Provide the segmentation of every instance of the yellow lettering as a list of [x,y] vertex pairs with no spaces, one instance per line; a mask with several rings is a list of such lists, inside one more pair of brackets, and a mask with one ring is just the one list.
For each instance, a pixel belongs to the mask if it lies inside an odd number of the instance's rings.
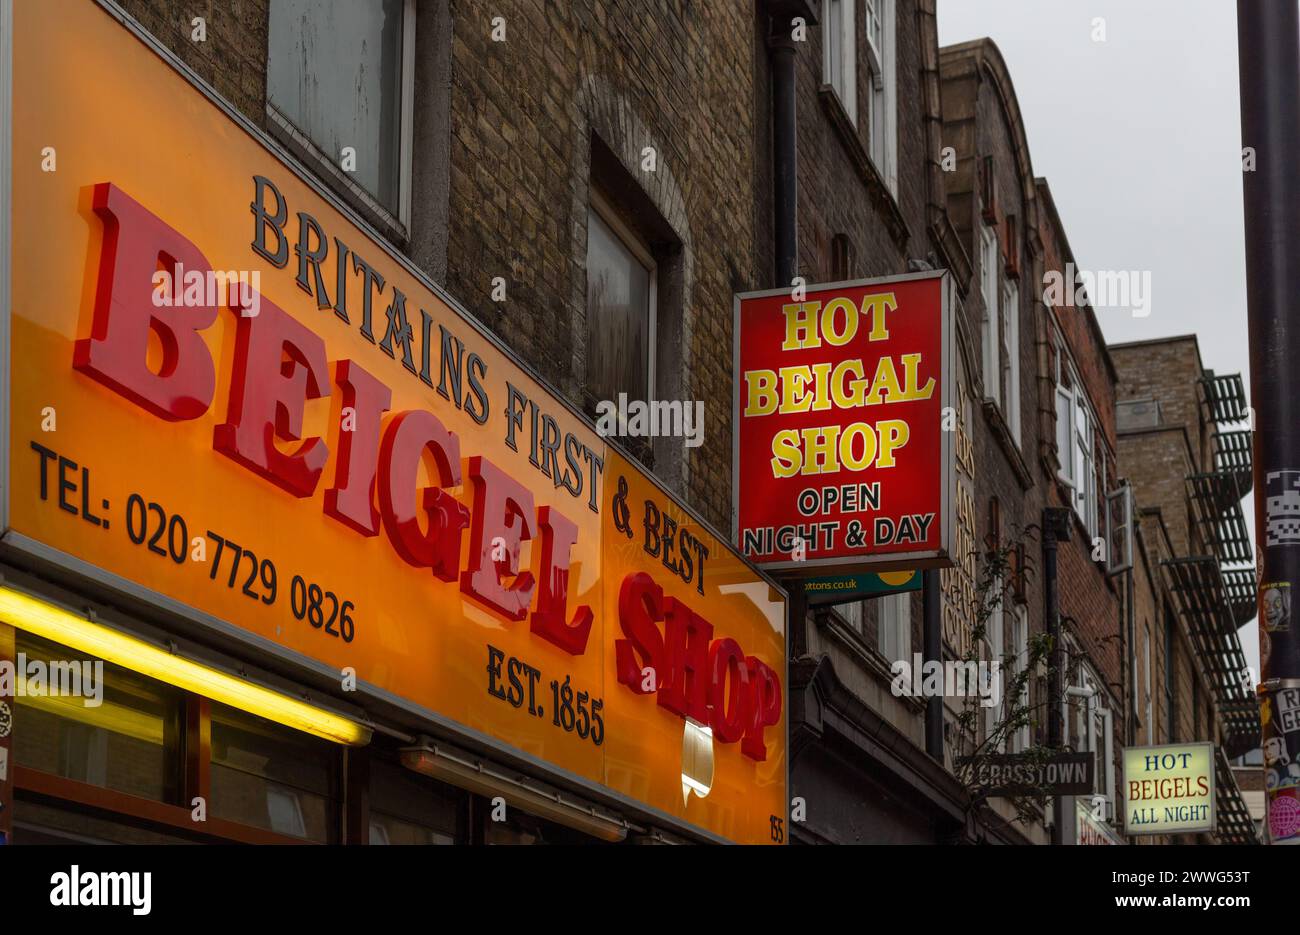
[[879,449],[879,456],[877,462],[878,468],[888,468],[894,466],[894,453],[897,448],[905,446],[909,439],[910,431],[907,423],[900,420],[884,420],[877,423],[877,429],[880,434]]
[[899,401],[918,400],[927,399],[932,396],[935,383],[935,379],[931,376],[923,388],[918,388],[918,370],[923,356],[919,354],[905,354],[900,357],[904,368],[904,379],[905,391],[898,396]]
[[868,340],[873,342],[889,339],[889,333],[886,326],[886,312],[896,310],[896,295],[892,292],[863,297],[864,314],[869,316],[871,324]]
[[[855,336],[858,326],[858,310],[848,298],[838,297],[828,303],[822,313],[822,331],[828,344],[838,347],[847,343]],[[845,317],[845,324],[842,331],[836,331],[836,314],[842,310]]]
[[892,358],[885,356],[880,358],[875,375],[872,381],[871,387],[866,396],[865,404],[869,405],[894,401],[902,392]]
[[804,449],[804,462],[801,474],[835,473],[840,469],[836,455],[836,446],[840,430],[840,426],[826,426],[818,428],[807,428],[802,430]]
[[[844,409],[857,407],[863,405],[863,397],[866,387],[861,359],[847,359],[836,365],[831,377],[831,397],[836,407]],[[845,374],[852,374],[856,379],[845,385]]]
[[[839,449],[840,459],[847,469],[855,471],[863,470],[871,465],[877,454],[877,440],[876,435],[871,426],[866,423],[860,422],[852,424],[845,429],[840,441]],[[854,441],[855,436],[861,436],[863,440],[861,457],[855,457],[853,453]]]
[[829,381],[832,367],[831,363],[818,363],[811,366],[814,379],[814,401],[812,405],[812,411],[822,411],[831,409],[831,403],[829,387]]
[[744,412],[744,416],[758,416],[770,414],[776,411],[777,398],[775,390],[776,374],[770,370],[751,370],[744,373],[748,395],[748,402]]
[[817,314],[821,306],[821,302],[806,302],[783,305],[783,311],[786,321],[786,336],[781,348],[785,351],[820,347],[821,342],[817,332]]
[[811,368],[807,366],[780,368],[779,375],[782,402],[779,408],[779,414],[795,413],[808,411],[813,403],[813,395],[806,392],[807,384],[811,382],[812,376]]
[[773,476],[777,478],[785,478],[790,477],[799,472],[802,459],[798,431],[790,429],[778,431],[773,438],[772,445],[773,457],[771,461]]

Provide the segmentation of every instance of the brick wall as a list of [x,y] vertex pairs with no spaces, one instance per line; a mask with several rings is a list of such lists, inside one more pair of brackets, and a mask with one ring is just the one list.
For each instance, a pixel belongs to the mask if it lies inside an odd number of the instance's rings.
[[[119,0],[119,5],[242,113],[260,127],[265,124],[266,66],[269,26],[268,0],[237,0],[185,2],[178,0]],[[193,40],[195,17],[204,18],[206,37],[202,42]]]

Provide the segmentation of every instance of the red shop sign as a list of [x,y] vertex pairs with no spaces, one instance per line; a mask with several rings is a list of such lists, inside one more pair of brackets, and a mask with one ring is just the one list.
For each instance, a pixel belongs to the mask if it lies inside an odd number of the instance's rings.
[[952,281],[944,270],[869,280],[736,295],[735,303],[734,484],[734,541],[747,557],[771,570],[930,568],[951,565],[953,458],[956,415],[952,408]]

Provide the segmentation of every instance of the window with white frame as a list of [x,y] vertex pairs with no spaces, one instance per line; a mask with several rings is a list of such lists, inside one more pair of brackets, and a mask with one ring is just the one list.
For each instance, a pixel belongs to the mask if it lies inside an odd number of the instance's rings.
[[980,229],[980,260],[981,294],[984,305],[984,316],[982,324],[983,380],[985,397],[1001,402],[1000,336],[998,322],[999,295],[998,286],[998,269],[999,249],[995,232],[989,227],[983,225]]
[[[988,592],[990,602],[996,600],[985,622],[985,636],[990,662],[998,662],[1000,667],[1004,663],[1005,641],[1004,593],[1003,582],[999,575],[992,583]],[[1006,699],[999,696],[999,704],[985,707],[986,735],[991,734],[1003,719],[1004,710],[1008,703]],[[1004,745],[999,744],[999,750]],[[1001,684],[1005,686],[1005,679]]]
[[1019,293],[1017,281],[1009,278],[1003,281],[1001,293],[1001,320],[1004,329],[1003,352],[1005,363],[1005,384],[1003,416],[1017,445],[1021,442],[1019,324]]
[[878,617],[878,647],[881,654],[891,662],[902,660],[910,661],[911,653],[911,616],[910,593],[904,592],[895,594],[889,594],[877,599]]
[[857,87],[856,64],[857,56],[854,12],[855,0],[823,0],[824,82],[834,90],[851,122],[857,125]]
[[267,110],[273,125],[326,166],[331,174],[354,183],[384,212],[403,226],[409,224],[413,84],[415,0],[377,0],[365,4],[348,0],[271,0],[269,8],[269,44],[267,66]]
[[905,592],[885,595],[865,601],[854,601],[836,606],[836,610],[864,640],[870,640],[866,616],[867,603],[873,604],[876,610],[877,628],[875,643],[880,654],[890,663],[901,660],[911,662],[912,649],[911,634],[911,595]]
[[1094,433],[1096,422],[1083,387],[1063,341],[1058,335],[1056,362],[1056,410],[1058,459],[1060,463],[1059,477],[1069,490],[1073,506],[1090,536],[1098,536],[1104,507],[1098,505],[1103,498],[1098,488],[1096,476],[1096,454],[1094,450]]
[[[1028,642],[1029,624],[1027,607],[1022,604],[1014,604],[1012,611],[1012,648],[1016,668],[1014,673],[1009,673],[1003,681],[1004,686],[1010,684],[1013,678],[1023,678],[1017,703],[1022,712],[1029,707],[1029,678],[1023,677],[1029,666],[1029,646]],[[1031,746],[1031,725],[1027,722],[1014,731],[1011,742],[1013,753],[1023,752]]]
[[892,193],[897,194],[896,141],[897,136],[896,117],[896,85],[894,0],[864,0],[866,23],[868,82],[868,146],[870,158]]
[[1081,660],[1073,677],[1068,682],[1065,702],[1067,710],[1065,743],[1076,751],[1092,753],[1095,759],[1094,776],[1094,793],[1105,797],[1109,804],[1114,783],[1113,741],[1109,708],[1101,679],[1087,662]]
[[587,363],[586,390],[592,401],[617,400],[620,391],[633,400],[653,399],[657,279],[657,267],[647,244],[621,220],[609,203],[593,188],[588,218],[587,277]]

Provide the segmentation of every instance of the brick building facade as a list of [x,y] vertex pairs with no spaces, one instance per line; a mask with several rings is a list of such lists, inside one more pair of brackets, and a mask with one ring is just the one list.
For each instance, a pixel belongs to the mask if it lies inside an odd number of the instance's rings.
[[[1021,663],[1060,617],[1060,654],[1035,669],[1026,692],[968,730],[959,723],[964,699],[945,698],[941,752],[928,749],[925,701],[891,692],[892,665],[922,650],[927,615],[921,591],[821,609],[791,623],[800,653],[789,660],[790,795],[804,807],[789,836],[806,843],[979,841],[1025,843],[1074,840],[1073,802],[1020,819],[1009,801],[984,797],[962,779],[957,757],[976,748],[1016,704],[1030,714],[993,752],[1019,753],[1050,742],[1049,719],[1059,709],[1066,746],[1094,753],[1102,820],[1117,820],[1119,760],[1124,744],[1242,736],[1241,714],[1221,672],[1207,672],[1204,626],[1187,621],[1165,563],[1186,556],[1212,556],[1214,569],[1237,554],[1189,511],[1185,477],[1228,471],[1206,412],[1204,372],[1193,344],[1173,339],[1153,351],[1106,346],[1091,306],[1049,301],[1043,285],[1075,262],[1047,182],[1036,176],[1010,72],[990,39],[939,48],[934,0],[756,0],[752,3],[510,0],[386,0],[383,9],[413,29],[380,65],[401,78],[398,102],[377,91],[377,182],[339,168],[315,113],[292,114],[293,84],[272,73],[267,61],[326,41],[299,0],[239,0],[195,6],[170,0],[121,0],[120,6],[254,125],[270,135],[505,343],[519,360],[588,414],[614,391],[705,403],[702,445],[661,436],[634,454],[717,529],[731,526],[732,295],[777,283],[776,49],[793,40],[797,167],[796,272],[809,283],[852,280],[933,268],[949,269],[958,291],[954,377],[957,387],[959,566],[935,575],[945,658]],[[1131,479],[1140,511],[1130,572],[1115,572],[1107,536],[1108,496]],[[594,296],[596,263],[630,269],[627,308],[645,312],[610,322]],[[1012,558],[986,620],[972,597],[988,555],[1006,549]],[[1057,604],[1046,597],[1044,538],[1067,531],[1057,546]],[[1053,698],[1047,668],[1059,660],[1067,701]],[[1137,413],[1146,400],[1158,400],[1158,416],[1148,426]],[[1254,597],[1233,603],[1237,620]]]

